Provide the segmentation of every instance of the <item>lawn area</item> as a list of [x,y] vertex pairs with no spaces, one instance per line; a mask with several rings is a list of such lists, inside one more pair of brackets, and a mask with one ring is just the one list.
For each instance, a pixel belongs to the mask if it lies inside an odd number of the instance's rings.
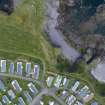
[[[34,58],[39,58],[44,61],[47,65],[46,67],[49,69],[54,67],[53,66],[56,62],[56,55],[58,51],[58,50],[52,47],[49,43],[44,37],[44,34],[42,30],[42,26],[44,18],[43,3],[45,2],[42,0],[21,0],[21,2],[16,8],[14,12],[10,16],[6,15],[2,12],[0,12],[0,20],[3,20],[1,21],[0,22],[0,51],[6,52],[7,54],[5,54],[1,57],[3,57],[5,58],[5,56],[8,58],[8,56],[10,57],[14,57],[15,60],[15,56],[13,56],[10,54],[18,54],[30,56]],[[8,53],[9,52],[10,55],[9,56]]]

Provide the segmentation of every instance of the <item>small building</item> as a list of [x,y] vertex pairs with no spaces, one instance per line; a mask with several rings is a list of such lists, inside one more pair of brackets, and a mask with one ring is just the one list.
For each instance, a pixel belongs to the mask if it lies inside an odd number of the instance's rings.
[[34,95],[35,95],[39,92],[38,91],[34,84],[33,83],[29,83],[28,85],[29,89],[32,93]]
[[11,102],[7,96],[5,94],[2,98],[2,101],[3,103],[9,105],[7,104],[11,104]]
[[71,88],[72,91],[75,92],[76,92],[77,89],[80,84],[79,80],[78,82],[77,80],[75,83]]
[[94,93],[89,93],[91,94],[87,94],[83,99],[83,102],[86,103],[87,103],[93,99],[94,95]]
[[61,86],[64,86],[62,87],[67,88],[69,81],[66,77],[64,78],[63,78]]
[[74,105],[84,105],[84,104],[78,101],[76,101]]
[[15,91],[20,92],[22,91],[22,89],[19,84],[17,80],[13,80],[12,83],[11,83]]
[[40,101],[40,105],[44,105],[44,102],[42,101]]
[[84,86],[84,87],[80,89],[78,93],[77,93],[80,98],[81,98],[84,103],[86,103],[93,99],[94,95],[94,93],[92,93],[87,85]]
[[26,74],[29,75],[31,71],[31,63],[26,63]]
[[6,86],[5,88],[4,84],[0,79],[0,90],[5,92],[6,90]]
[[10,67],[9,70],[10,74],[14,74],[14,63],[10,63]]
[[22,62],[17,62],[17,73],[18,75],[22,75],[22,71],[23,67],[22,66]]
[[53,101],[49,101],[48,105],[55,105],[55,102]]
[[66,99],[66,98],[69,94],[69,92],[65,90],[63,90],[61,96],[62,99]]
[[54,77],[53,76],[49,76],[46,81],[48,87],[51,87],[52,83],[54,79]]
[[99,103],[95,101],[94,101],[90,104],[93,105],[99,105]]
[[6,60],[1,60],[1,71],[2,73],[6,72]]
[[29,93],[28,91],[24,91],[24,95],[26,98],[28,104],[30,104],[32,102],[32,98]]
[[22,97],[19,97],[18,99],[19,105],[26,105]]
[[67,81],[67,78],[64,78],[63,83],[63,85],[64,87]]
[[34,78],[37,80],[39,77],[39,65],[34,65]]
[[15,99],[16,96],[14,92],[12,91],[14,90],[8,90],[8,94],[11,100]]
[[76,97],[72,95],[70,96],[68,96],[66,100],[67,105],[71,105],[76,101]]
[[55,87],[59,88],[62,80],[62,76],[58,75],[56,78],[54,85]]

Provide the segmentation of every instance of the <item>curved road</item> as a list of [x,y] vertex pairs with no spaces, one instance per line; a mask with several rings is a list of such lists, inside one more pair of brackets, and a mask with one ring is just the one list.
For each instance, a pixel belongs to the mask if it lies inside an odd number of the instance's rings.
[[65,101],[63,101],[58,97],[54,94],[54,91],[50,89],[44,88],[45,89],[41,89],[43,90],[36,96],[32,102],[32,104],[30,105],[38,105],[38,103],[41,99],[43,95],[46,95],[51,96],[61,105],[67,105],[63,102]]

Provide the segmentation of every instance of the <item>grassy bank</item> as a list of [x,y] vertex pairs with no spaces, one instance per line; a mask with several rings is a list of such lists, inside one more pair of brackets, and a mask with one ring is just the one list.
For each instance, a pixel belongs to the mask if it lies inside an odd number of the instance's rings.
[[[3,50],[3,52],[8,53],[6,54],[4,54],[4,58],[7,57],[14,57],[15,60],[15,54],[17,57],[16,53],[19,54],[24,55],[33,56],[37,58],[40,58],[48,65],[46,66],[48,69],[53,68],[53,64],[55,64],[56,60],[55,60],[58,50],[57,50],[50,45],[49,42],[48,43],[43,35],[44,34],[42,30],[42,26],[44,19],[44,11],[43,7],[44,1],[42,0],[21,0],[20,6],[19,4],[15,10],[12,15],[8,16],[1,12],[0,13],[0,48],[1,54]],[[7,54],[9,53],[7,52],[12,52],[11,54]]]

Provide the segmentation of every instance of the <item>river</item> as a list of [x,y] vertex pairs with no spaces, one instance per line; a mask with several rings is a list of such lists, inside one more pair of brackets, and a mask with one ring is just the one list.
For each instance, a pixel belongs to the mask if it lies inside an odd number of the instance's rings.
[[74,61],[73,62],[80,56],[80,53],[66,42],[64,39],[62,32],[56,28],[58,25],[58,20],[57,22],[59,14],[58,11],[59,5],[59,3],[60,5],[59,0],[46,0],[46,15],[47,17],[45,25],[45,30],[48,34],[49,37],[52,42],[52,43],[56,44],[56,45],[61,47],[61,51],[64,56],[70,61]]

